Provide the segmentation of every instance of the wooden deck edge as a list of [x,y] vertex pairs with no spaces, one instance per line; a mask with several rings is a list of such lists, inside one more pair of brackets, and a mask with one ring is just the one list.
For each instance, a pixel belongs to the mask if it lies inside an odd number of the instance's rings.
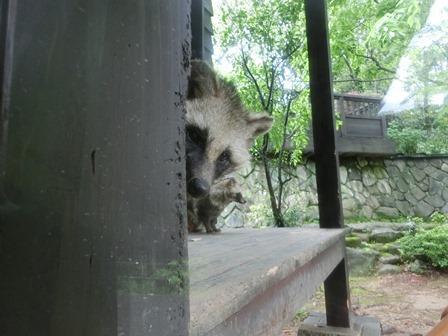
[[[315,258],[300,266],[292,273],[283,279],[278,281],[254,298],[237,312],[226,319],[221,323],[202,335],[219,336],[228,336],[243,335],[248,336],[255,335],[260,336],[264,335],[268,336],[279,334],[284,323],[291,320],[296,313],[307,301],[315,292],[332,271],[340,262],[345,256],[345,244],[342,234],[336,241],[318,254]],[[193,332],[192,330],[191,335],[200,335]]]
[[[246,291],[238,295],[238,305],[231,304],[219,307],[219,313],[216,311],[202,311],[208,315],[205,317],[196,313],[191,317],[190,326],[190,335],[206,335],[217,326],[223,323],[229,318],[239,313],[242,307],[249,305],[257,298],[263,296],[265,292],[293,274],[313,260],[328,249],[344,240],[347,230],[345,229],[324,229],[314,228],[312,229],[302,229],[295,234],[303,235],[305,231],[330,231],[331,235],[322,240],[317,244],[312,245],[305,253],[302,252],[297,255],[291,254],[291,256],[279,261],[272,270],[267,271],[262,278],[256,277],[250,282],[246,284]],[[276,229],[294,234],[294,230],[286,229]],[[200,286],[196,282],[195,287]],[[273,229],[263,229],[267,231]],[[194,295],[194,291],[190,294]],[[247,231],[251,229],[244,229]]]

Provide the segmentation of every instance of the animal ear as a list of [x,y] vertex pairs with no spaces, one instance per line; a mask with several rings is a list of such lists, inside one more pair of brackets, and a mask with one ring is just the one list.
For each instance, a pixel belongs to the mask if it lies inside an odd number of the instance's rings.
[[187,99],[193,99],[202,98],[208,96],[216,96],[218,89],[218,81],[216,73],[213,70],[206,62],[199,60],[191,60],[191,72],[188,85],[188,95]]
[[248,126],[250,130],[249,135],[250,133],[252,139],[258,136],[262,135],[266,133],[271,129],[273,122],[273,118],[266,113],[250,113],[248,118],[247,121]]

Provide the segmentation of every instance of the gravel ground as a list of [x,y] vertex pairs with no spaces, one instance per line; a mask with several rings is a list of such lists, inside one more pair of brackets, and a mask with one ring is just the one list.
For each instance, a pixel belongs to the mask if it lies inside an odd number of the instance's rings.
[[[440,319],[440,314],[448,304],[448,273],[430,273],[423,276],[405,272],[393,275],[351,278],[351,284],[352,310],[358,315],[366,315],[373,316],[379,319],[383,327],[383,335],[397,336],[402,335],[425,335]],[[307,306],[301,311],[290,325],[284,329],[282,336],[296,336],[298,327],[308,311],[324,311],[323,293],[320,289]]]

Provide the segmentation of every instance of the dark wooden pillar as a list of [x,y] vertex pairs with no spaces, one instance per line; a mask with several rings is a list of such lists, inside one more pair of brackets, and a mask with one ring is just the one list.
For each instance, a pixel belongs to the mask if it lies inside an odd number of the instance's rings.
[[20,0],[14,8],[16,21],[12,26],[1,23],[2,35],[14,40],[13,52],[2,63],[2,81],[5,86],[5,74],[12,71],[11,90],[2,99],[2,129],[7,128],[7,141],[1,141],[4,171],[0,178],[5,194],[0,200],[0,336],[37,336],[188,335],[188,302],[184,146],[184,100],[190,59],[189,1],[143,0],[126,1],[108,0]]
[[212,41],[213,30],[211,18],[212,18],[213,14],[212,0],[192,0],[191,11],[192,48],[192,59],[202,59],[212,65],[213,44]]
[[[339,163],[336,145],[335,124],[333,108],[333,95],[330,50],[329,45],[326,0],[306,0],[305,4],[310,76],[313,133],[316,170],[316,176],[319,206],[320,228],[343,228],[343,218],[339,178]],[[326,304],[327,324],[336,327],[349,327],[349,295],[346,264],[345,259],[336,268],[324,283]]]
[[15,17],[17,2],[17,0],[2,0],[0,3],[0,64],[4,66],[0,66],[0,84],[1,88],[0,95],[0,204],[7,204],[7,200],[5,195],[2,181],[6,173],[6,149],[7,135],[8,115],[10,91],[11,87],[12,69],[13,42],[14,40]]

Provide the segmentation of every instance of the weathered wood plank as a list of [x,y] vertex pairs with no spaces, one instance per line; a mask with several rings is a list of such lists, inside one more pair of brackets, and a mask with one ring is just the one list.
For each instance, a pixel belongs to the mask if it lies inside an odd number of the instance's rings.
[[345,132],[344,136],[353,136],[362,137],[381,138],[386,136],[386,131],[383,127],[383,118],[377,117],[350,116],[349,116],[344,116],[344,126]]
[[362,137],[348,136],[346,137],[338,137],[337,140],[338,149],[340,152],[340,156],[352,156],[356,155],[361,154],[365,156],[383,156],[393,155],[397,153],[394,143],[390,139],[386,138],[370,138]]
[[[339,135],[336,139],[337,141],[337,148],[340,157],[343,156],[353,156],[357,155],[370,156],[385,156],[398,154],[393,141],[387,138],[375,137],[344,136]],[[314,153],[313,141],[311,137],[304,154],[311,157]]]
[[275,335],[281,329],[282,323],[292,318],[295,313],[310,297],[335,267],[344,258],[343,230],[299,229],[277,229],[249,230],[230,230],[218,235],[192,235],[189,243],[190,275],[190,335],[233,335]]

